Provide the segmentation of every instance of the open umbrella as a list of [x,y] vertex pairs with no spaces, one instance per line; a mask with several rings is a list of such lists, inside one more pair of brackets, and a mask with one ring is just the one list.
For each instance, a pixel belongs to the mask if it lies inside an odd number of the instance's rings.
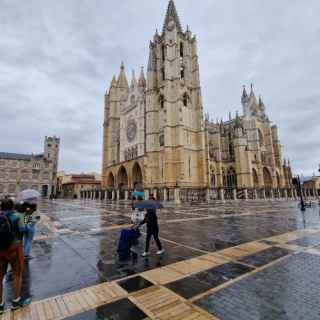
[[132,194],[132,196],[137,197],[135,198],[142,197],[144,200],[144,192],[136,191],[135,190]]
[[38,191],[31,189],[27,189],[22,191],[18,194],[18,197],[17,197],[19,201],[26,201],[35,200],[39,199],[41,195],[40,194]]
[[139,209],[161,209],[163,207],[159,201],[151,200],[147,200],[145,201],[140,201],[134,204],[134,208]]

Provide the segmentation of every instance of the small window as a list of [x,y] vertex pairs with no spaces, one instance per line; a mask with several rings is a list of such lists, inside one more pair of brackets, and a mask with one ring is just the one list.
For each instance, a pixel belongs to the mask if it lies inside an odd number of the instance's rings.
[[50,148],[53,146],[50,144],[46,145]]
[[164,66],[161,70],[162,74],[162,79],[164,82],[165,78],[165,69]]
[[186,108],[188,105],[188,95],[185,93],[183,96],[183,104]]
[[164,135],[163,134],[159,136],[159,142],[161,147],[164,146]]
[[160,106],[162,110],[164,107],[164,96],[162,95],[160,95]]
[[184,79],[185,75],[185,67],[183,66],[181,66],[180,71],[180,75],[181,79]]
[[166,48],[164,44],[162,47],[162,61],[165,61],[166,53]]
[[183,42],[180,42],[180,57],[183,57],[184,55],[184,46]]

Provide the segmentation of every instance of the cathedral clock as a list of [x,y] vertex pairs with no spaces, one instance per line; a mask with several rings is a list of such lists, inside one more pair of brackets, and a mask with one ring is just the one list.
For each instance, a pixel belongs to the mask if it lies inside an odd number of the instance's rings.
[[137,132],[137,125],[135,120],[132,119],[128,121],[127,126],[127,138],[129,142],[131,142],[135,139]]

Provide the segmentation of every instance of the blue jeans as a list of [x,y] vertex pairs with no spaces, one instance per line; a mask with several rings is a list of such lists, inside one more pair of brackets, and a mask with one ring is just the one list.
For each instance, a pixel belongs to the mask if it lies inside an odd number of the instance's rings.
[[33,239],[35,234],[35,226],[33,225],[28,225],[27,230],[24,234],[24,238],[23,242],[24,248],[24,256],[29,256]]

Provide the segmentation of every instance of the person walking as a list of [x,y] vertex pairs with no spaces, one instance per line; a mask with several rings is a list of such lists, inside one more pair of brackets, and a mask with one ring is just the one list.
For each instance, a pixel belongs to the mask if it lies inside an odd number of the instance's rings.
[[[146,223],[147,227],[146,244],[145,248],[145,252],[142,253],[142,256],[145,257],[149,256],[149,251],[150,241],[153,236],[158,248],[157,254],[160,255],[164,253],[165,251],[162,247],[162,245],[159,238],[159,229],[157,216],[156,211],[156,209],[148,209],[147,208],[146,213],[144,220],[140,223],[140,226]],[[149,200],[150,200],[156,201],[152,194],[149,198]]]
[[0,227],[0,236],[1,240],[0,247],[0,313],[1,315],[4,311],[5,304],[3,296],[3,280],[6,274],[9,263],[13,274],[13,288],[14,296],[12,302],[12,311],[30,304],[32,299],[28,298],[22,298],[21,295],[22,279],[24,264],[23,247],[22,243],[23,233],[26,232],[23,215],[14,211],[14,202],[10,199],[6,199],[1,202]]

